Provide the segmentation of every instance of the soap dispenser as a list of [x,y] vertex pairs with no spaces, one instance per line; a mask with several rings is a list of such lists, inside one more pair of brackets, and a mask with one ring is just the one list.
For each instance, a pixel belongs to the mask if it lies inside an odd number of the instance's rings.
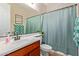
[[10,32],[8,32],[8,36],[6,38],[6,43],[9,43],[10,41]]

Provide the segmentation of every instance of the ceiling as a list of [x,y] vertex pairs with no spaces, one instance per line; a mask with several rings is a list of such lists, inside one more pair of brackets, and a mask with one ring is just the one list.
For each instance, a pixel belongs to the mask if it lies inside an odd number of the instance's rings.
[[13,3],[11,4],[18,5],[23,8],[24,8],[28,11],[34,11],[38,13],[42,13],[51,11],[62,8],[75,4],[73,3],[35,3],[39,11],[35,10],[27,5],[28,4],[22,3]]

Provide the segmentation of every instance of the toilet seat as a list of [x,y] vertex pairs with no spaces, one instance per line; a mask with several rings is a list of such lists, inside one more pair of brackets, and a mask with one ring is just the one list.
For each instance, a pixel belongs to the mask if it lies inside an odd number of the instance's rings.
[[48,52],[48,51],[53,49],[52,48],[51,46],[46,44],[43,44],[39,47],[41,47],[41,50]]

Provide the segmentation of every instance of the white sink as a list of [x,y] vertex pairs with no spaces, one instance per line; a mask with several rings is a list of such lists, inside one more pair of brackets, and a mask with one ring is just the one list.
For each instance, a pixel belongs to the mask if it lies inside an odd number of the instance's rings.
[[29,45],[41,39],[37,39],[37,37],[31,36],[33,35],[29,36],[25,35],[21,37],[20,40],[16,40],[12,39],[11,40],[9,43],[5,44],[5,38],[3,41],[3,38],[0,42],[1,42],[0,45],[0,55],[2,56],[8,54],[21,48]]

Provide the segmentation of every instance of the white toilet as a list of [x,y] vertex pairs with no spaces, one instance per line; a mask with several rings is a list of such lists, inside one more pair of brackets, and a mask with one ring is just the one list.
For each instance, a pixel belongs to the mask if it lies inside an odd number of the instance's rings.
[[52,48],[50,45],[44,44],[42,44],[40,45],[41,53],[43,56],[48,56],[48,52],[53,49]]
[[52,47],[51,46],[46,44],[42,44],[42,38],[41,34],[37,33],[36,35],[33,35],[37,38],[35,39],[40,39],[40,48],[41,52],[40,52],[42,56],[48,56],[48,51],[52,50]]
[[46,44],[42,44],[42,36],[38,36],[38,39],[40,39],[40,45],[41,55],[46,56],[48,56],[48,51],[52,50],[52,47],[51,46]]

